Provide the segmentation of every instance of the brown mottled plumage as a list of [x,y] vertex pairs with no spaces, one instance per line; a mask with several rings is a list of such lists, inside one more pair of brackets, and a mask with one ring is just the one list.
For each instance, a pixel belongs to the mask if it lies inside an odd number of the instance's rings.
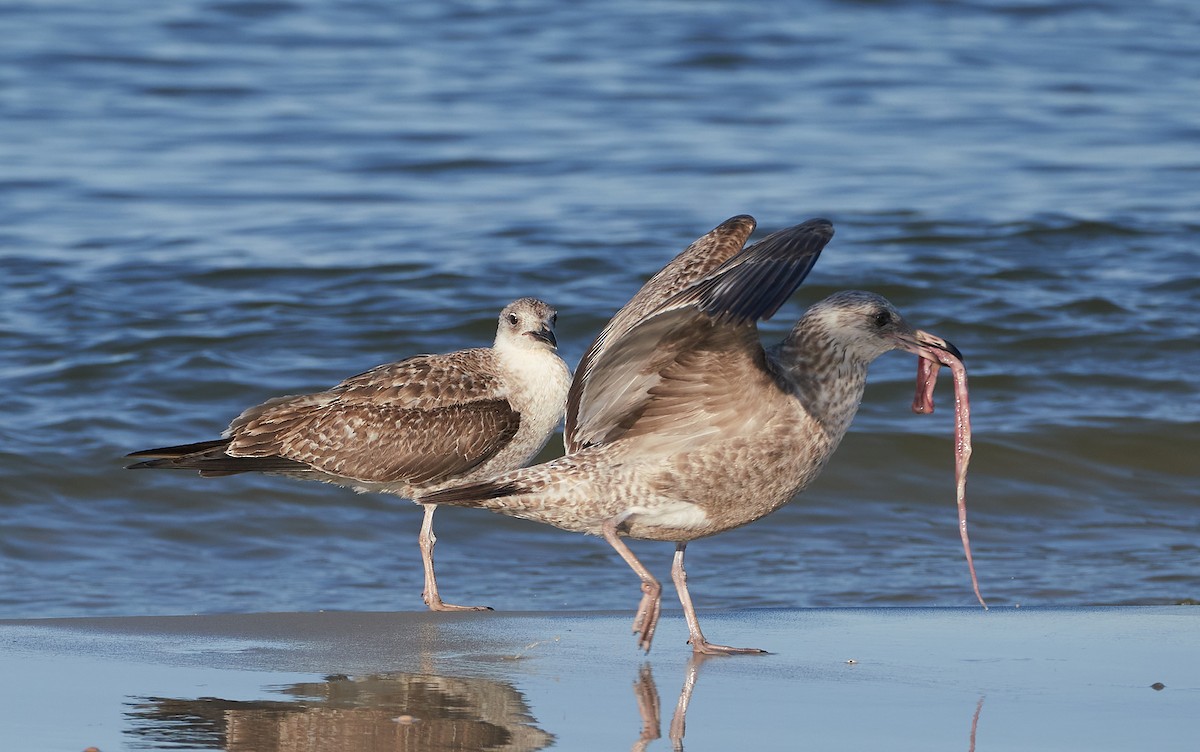
[[[188,469],[210,477],[257,470],[332,483],[364,491],[391,493],[420,501],[421,495],[445,486],[488,477],[525,465],[543,448],[562,417],[571,373],[555,352],[555,310],[541,301],[523,297],[501,311],[494,347],[470,349],[439,355],[422,355],[378,367],[350,378],[324,392],[275,398],[245,411],[232,422],[223,439],[133,453],[128,456],[157,458],[133,464],[130,468]],[[420,539],[426,578],[424,598],[432,610],[460,610],[440,600],[433,571],[432,505],[428,505]]]
[[431,494],[430,502],[480,507],[574,531],[603,536],[642,579],[643,597],[633,626],[643,649],[650,647],[661,608],[661,586],[627,547],[620,536],[677,542],[672,575],[688,622],[691,645],[697,653],[758,652],[708,643],[701,632],[686,585],[683,556],[687,542],[743,525],[775,511],[807,486],[821,470],[847,430],[861,400],[869,363],[888,350],[904,349],[930,359],[930,347],[955,352],[947,342],[909,326],[887,300],[868,292],[841,292],[811,307],[779,346],[762,348],[755,321],[771,316],[801,282],[834,232],[827,220],[812,220],[769,236],[676,291],[638,293],[653,303],[635,323],[619,312],[614,335],[588,352],[597,354],[576,372],[568,418],[578,450],[551,462]]
[[[580,360],[577,374],[588,374],[592,369],[592,363],[598,359],[611,343],[617,340],[651,311],[671,296],[709,274],[741,249],[756,227],[756,221],[750,215],[738,215],[727,220],[694,242],[648,280],[627,304],[618,311],[598,335]],[[564,437],[567,452],[574,452],[597,439],[579,430],[577,424],[582,389],[586,378],[575,378],[569,391]]]

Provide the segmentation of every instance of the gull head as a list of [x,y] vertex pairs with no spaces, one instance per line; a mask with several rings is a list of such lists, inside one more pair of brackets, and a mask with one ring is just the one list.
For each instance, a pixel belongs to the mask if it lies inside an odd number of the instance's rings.
[[558,348],[554,332],[557,316],[556,310],[544,302],[535,298],[521,298],[511,303],[501,311],[498,322],[496,345],[529,350],[545,350],[554,351]]
[[908,351],[923,359],[937,363],[944,362],[935,351],[949,354],[961,361],[962,356],[954,345],[935,335],[912,327],[889,301],[875,293],[860,291],[842,291],[812,305],[796,328],[820,332],[820,338],[852,362],[865,366],[884,353],[894,350]]

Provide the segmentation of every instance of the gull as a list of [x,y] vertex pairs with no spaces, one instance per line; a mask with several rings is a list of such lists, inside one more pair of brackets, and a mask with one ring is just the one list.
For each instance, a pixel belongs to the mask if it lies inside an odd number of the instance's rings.
[[[748,524],[780,508],[808,486],[824,467],[848,429],[862,399],[869,363],[890,350],[904,350],[939,364],[959,363],[961,356],[951,343],[909,325],[891,303],[877,293],[841,291],[810,307],[780,344],[763,348],[756,321],[772,316],[803,280],[834,233],[830,221],[814,219],[773,234],[707,268],[713,244],[698,241],[649,282],[599,336],[577,369],[568,404],[568,453],[561,458],[484,481],[445,488],[426,497],[430,503],[477,507],[604,538],[641,579],[643,595],[632,626],[640,648],[649,651],[661,611],[661,585],[622,540],[628,538],[675,542],[672,578],[685,614],[691,647],[697,655],[764,652],[709,643],[702,633],[687,586],[683,555],[688,542]],[[731,230],[749,233],[754,221],[736,217],[713,231]]]
[[[494,346],[433,355],[420,355],[378,367],[349,378],[324,392],[278,397],[242,412],[218,440],[134,452],[128,457],[149,458],[128,468],[196,470],[204,477],[256,471],[327,482],[366,492],[389,493],[423,503],[422,495],[439,488],[488,477],[526,465],[541,451],[562,419],[571,373],[557,353],[555,309],[540,300],[522,297],[501,310]],[[431,527],[435,504],[425,504],[419,541],[426,578],[422,598],[433,611],[486,610],[442,602],[432,564],[436,538]]]

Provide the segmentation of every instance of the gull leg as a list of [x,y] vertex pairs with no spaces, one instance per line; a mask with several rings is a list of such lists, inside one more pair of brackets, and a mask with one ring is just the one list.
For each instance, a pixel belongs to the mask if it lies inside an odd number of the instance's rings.
[[642,582],[641,588],[643,593],[633,624],[633,633],[639,635],[638,646],[645,651],[649,651],[661,611],[661,585],[637,558],[624,542],[620,538],[617,532],[618,525],[625,520],[622,516],[606,521],[602,527],[603,536],[638,576]]
[[432,529],[433,514],[436,508],[435,504],[424,504],[424,517],[419,539],[419,544],[423,561],[425,583],[422,598],[431,611],[484,611],[493,609],[485,606],[461,606],[445,603],[441,600],[438,590],[434,571],[433,550],[437,540]]
[[739,648],[713,644],[708,642],[702,634],[691,598],[687,588],[687,578],[684,566],[684,553],[686,546],[686,542],[678,542],[672,568],[672,579],[674,583],[683,608],[689,631],[689,642],[692,646],[694,653],[707,655],[726,654],[765,653],[766,651],[754,648]]

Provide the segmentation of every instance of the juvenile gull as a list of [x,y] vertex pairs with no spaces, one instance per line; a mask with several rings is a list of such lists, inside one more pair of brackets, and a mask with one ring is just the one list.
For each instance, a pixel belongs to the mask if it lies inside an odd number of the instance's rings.
[[[239,415],[219,440],[135,452],[127,456],[157,458],[130,465],[130,469],[148,468],[198,470],[203,477],[258,471],[332,483],[363,492],[390,493],[422,502],[422,495],[446,486],[484,478],[523,466],[536,457],[562,419],[571,376],[568,367],[556,353],[556,310],[540,300],[524,297],[506,306],[499,317],[496,339],[491,348],[476,348],[438,355],[421,355],[378,367],[345,380],[325,392],[274,398]],[[481,610],[444,603],[439,596],[433,565],[433,504],[426,503],[419,541],[426,579],[422,598],[432,611]]]
[[503,474],[489,481],[448,488],[430,495],[429,502],[479,507],[605,538],[641,579],[643,595],[633,624],[641,648],[650,649],[661,608],[661,586],[621,540],[622,536],[676,542],[672,575],[685,615],[694,652],[705,654],[761,652],[709,643],[702,634],[686,584],[683,553],[689,541],[738,527],[771,513],[802,491],[820,472],[846,432],[862,399],[868,365],[885,352],[900,348],[932,361],[959,362],[958,350],[942,339],[911,327],[888,301],[876,294],[858,291],[840,292],[812,306],[780,344],[764,350],[755,323],[772,315],[801,282],[834,232],[828,220],[815,219],[768,236],[673,292],[649,283],[637,296],[650,304],[635,322],[622,312],[598,339],[576,373],[568,409],[570,454],[545,464]]

